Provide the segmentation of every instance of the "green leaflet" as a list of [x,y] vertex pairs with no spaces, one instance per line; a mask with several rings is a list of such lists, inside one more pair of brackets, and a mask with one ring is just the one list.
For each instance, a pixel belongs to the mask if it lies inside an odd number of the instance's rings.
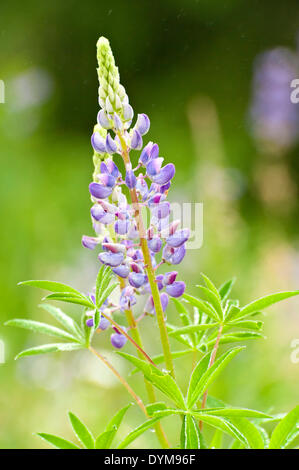
[[223,313],[220,298],[218,293],[218,296],[212,291],[205,287],[201,286],[197,286],[201,293],[205,296],[208,301],[212,306],[217,313],[219,320],[223,320]]
[[94,444],[94,439],[91,433],[84,423],[75,415],[71,412],[69,412],[68,415],[74,432],[78,439],[82,444],[82,445],[88,449],[94,449],[95,443]]
[[142,371],[146,379],[162,392],[180,408],[185,409],[185,404],[184,399],[182,393],[180,389],[173,378],[169,374],[165,374],[156,367],[140,359],[126,353],[118,352],[119,355],[124,358],[130,362]]
[[17,327],[31,330],[35,332],[51,336],[73,341],[81,341],[76,337],[75,337],[61,329],[47,324],[31,320],[23,319],[14,319],[6,321],[5,326],[13,326]]
[[219,289],[219,293],[223,303],[225,301],[229,295],[234,284],[236,279],[234,278],[230,280],[221,285]]
[[112,277],[112,270],[107,265],[105,268],[104,264],[100,269],[98,273],[96,284],[96,304],[97,308],[100,308],[107,298],[116,287],[119,283],[113,283],[110,287],[109,285],[111,281]]
[[96,440],[95,448],[98,449],[107,449],[111,447],[114,438],[117,432],[126,412],[130,408],[131,404],[129,404],[118,411],[112,419],[108,424],[104,432],[99,435]]
[[[193,407],[196,402],[211,383],[231,360],[242,350],[245,348],[243,347],[239,347],[231,349],[226,352],[208,369],[201,375],[200,379],[196,383],[193,379],[192,383],[192,387],[190,393],[188,389],[188,395],[187,404],[189,409]],[[208,355],[204,356],[206,366],[207,360],[207,356]]]
[[224,329],[222,330],[226,331],[231,328],[235,327],[239,327],[247,329],[254,330],[258,331],[262,329],[263,327],[264,322],[262,321],[246,320],[242,321],[234,321],[227,323]]
[[230,417],[230,421],[242,434],[246,438],[249,448],[254,449],[264,449],[264,440],[262,435],[258,428],[251,422],[247,419],[240,417]]
[[224,406],[226,407],[212,408],[207,408],[190,411],[195,418],[201,419],[201,414],[206,414],[216,416],[220,416],[225,418],[244,417],[251,418],[266,419],[270,416],[264,413],[254,410],[243,408],[231,408]]
[[163,418],[164,417],[153,417],[142,424],[136,428],[126,436],[126,438],[119,444],[117,448],[119,449],[123,449],[125,448],[132,442],[141,435],[147,430],[151,428],[153,428],[154,424],[155,424]]
[[29,280],[27,281],[23,281],[18,283],[18,285],[26,285],[36,287],[47,290],[57,293],[58,292],[66,292],[75,294],[81,296],[82,294],[77,290],[65,284],[54,281],[44,280]]
[[113,438],[115,433],[114,430],[109,430],[111,431],[105,431],[100,434],[96,439],[95,444],[95,449],[108,449],[110,446],[110,442],[111,442]]
[[40,307],[47,311],[61,324],[71,333],[79,339],[82,340],[83,338],[83,333],[75,320],[65,313],[60,309],[49,304],[40,304]]
[[222,417],[202,414],[200,417],[200,420],[222,431],[236,439],[246,446],[248,445],[248,443],[245,436],[238,429],[235,425],[228,420]]
[[218,327],[218,323],[209,323],[211,324],[191,325],[186,326],[179,328],[177,328],[169,332],[169,336],[175,337],[180,336],[186,334],[194,333],[200,331],[204,331],[214,327]]
[[[203,356],[194,369],[191,375],[187,393],[187,405],[190,409],[192,407],[191,403],[193,402],[192,398],[198,384],[201,378],[208,368],[210,359],[210,353],[208,353]],[[195,400],[194,404],[197,401]]]
[[222,446],[223,437],[223,433],[220,429],[216,429],[216,430],[210,443],[209,448],[213,449],[220,449]]
[[35,347],[28,349],[25,350],[19,353],[15,358],[16,359],[27,356],[43,354],[54,352],[63,351],[70,351],[82,349],[83,347],[85,347],[78,343],[51,343],[53,344],[48,344]]
[[82,295],[75,296],[74,294],[66,292],[62,292],[64,293],[56,293],[50,294],[43,298],[43,300],[49,299],[52,300],[56,300],[60,301],[65,302],[82,305],[89,308],[94,309],[94,304],[86,297]]
[[283,448],[288,440],[289,435],[295,431],[296,427],[299,423],[299,404],[285,416],[279,423],[275,428],[272,434],[270,441],[269,448],[272,449],[278,449]]
[[[172,358],[174,359],[179,358],[192,353],[195,352],[191,349],[185,349],[187,350],[176,351],[172,352]],[[155,364],[159,364],[163,363],[165,359],[163,354],[159,354],[161,355],[153,356],[152,359]],[[131,375],[141,371],[137,368],[136,368],[131,371]]]
[[202,278],[203,278],[206,285],[208,289],[214,293],[220,301],[221,298],[218,290],[212,281],[203,273],[201,273]]
[[294,296],[299,295],[299,290],[297,291],[290,291],[271,294],[256,300],[243,307],[240,311],[235,318],[241,318],[252,314],[274,304],[278,302]]
[[36,435],[38,436],[55,447],[61,449],[80,449],[80,447],[79,447],[73,443],[58,436],[52,434],[44,433],[37,433]]
[[192,305],[196,307],[201,311],[205,313],[215,321],[218,322],[220,319],[216,311],[206,302],[200,300],[195,297],[188,294],[183,294],[183,298]]
[[181,444],[181,449],[200,449],[200,432],[197,424],[193,417],[189,415],[185,415],[183,419],[181,430],[181,436],[180,440]]

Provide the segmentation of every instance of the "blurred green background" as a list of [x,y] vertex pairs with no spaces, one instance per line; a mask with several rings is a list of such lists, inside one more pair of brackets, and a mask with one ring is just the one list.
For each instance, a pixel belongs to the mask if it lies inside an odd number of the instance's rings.
[[[95,254],[81,247],[81,234],[91,234],[88,187],[92,171],[90,137],[98,109],[95,43],[101,34],[110,39],[121,77],[136,113],[145,111],[151,118],[151,131],[146,137],[159,143],[161,154],[176,165],[177,171],[170,197],[172,201],[195,201],[204,203],[204,243],[199,250],[188,252],[180,268],[180,277],[189,281],[189,292],[193,291],[202,270],[218,284],[234,275],[239,279],[233,291],[245,304],[259,295],[286,289],[297,289],[299,284],[298,173],[298,148],[296,135],[281,146],[279,132],[271,139],[261,137],[250,120],[250,111],[255,94],[254,75],[256,59],[264,51],[284,47],[291,56],[292,70],[297,71],[296,43],[299,26],[299,4],[294,0],[265,2],[238,0],[177,0],[126,2],[79,1],[47,2],[29,0],[25,3],[1,2],[0,78],[5,82],[5,103],[0,105],[1,170],[0,175],[1,209],[1,315],[0,338],[5,344],[5,363],[0,365],[0,448],[35,448],[45,446],[33,432],[52,432],[72,438],[66,412],[71,410],[82,418],[95,433],[99,433],[113,413],[128,402],[129,396],[88,352],[43,356],[14,361],[14,356],[23,348],[42,343],[43,338],[1,326],[7,318],[20,317],[47,320],[47,314],[37,306],[44,292],[16,286],[23,279],[56,279],[86,291],[91,289],[99,265]],[[211,390],[214,395],[235,405],[282,413],[298,403],[299,365],[291,362],[291,341],[299,337],[299,300],[293,299],[269,310],[265,324],[266,339],[248,343],[248,349],[230,365]],[[142,330],[146,351],[157,354],[156,327],[152,319],[146,319]],[[112,354],[107,333],[97,339],[97,347],[105,351],[125,375],[128,367]],[[119,436],[144,420],[139,409],[131,409]],[[148,432],[133,444],[137,447],[157,447],[154,433]],[[164,421],[173,445],[177,445],[179,421]],[[183,380],[190,365],[188,359],[176,361],[177,375]],[[134,387],[144,397],[142,378],[134,376]],[[175,311],[168,309],[171,322],[177,321]],[[285,102],[286,114],[298,113]],[[265,118],[275,115],[277,110],[266,109]],[[78,316],[78,309],[67,309]]]

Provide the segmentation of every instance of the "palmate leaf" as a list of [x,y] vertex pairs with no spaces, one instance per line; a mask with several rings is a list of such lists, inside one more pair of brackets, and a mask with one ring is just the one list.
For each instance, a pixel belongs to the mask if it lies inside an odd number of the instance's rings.
[[180,439],[181,445],[181,449],[200,449],[200,432],[197,424],[193,417],[189,415],[185,415],[183,419],[181,430],[181,435]]
[[55,435],[46,433],[37,433],[36,435],[43,439],[44,440],[48,443],[59,449],[80,449],[80,447],[79,447],[70,441],[66,440],[65,439]]
[[287,444],[288,438],[296,429],[296,427],[299,423],[299,404],[285,416],[279,423],[275,428],[272,434],[270,441],[269,448],[272,449],[278,449],[282,448]]
[[258,311],[264,310],[266,308],[278,302],[294,296],[299,295],[299,290],[295,291],[280,292],[268,295],[254,301],[243,307],[234,317],[234,319],[241,318],[248,316]]
[[31,330],[35,332],[51,336],[73,341],[81,341],[72,335],[61,329],[48,324],[26,319],[13,319],[6,322],[5,323],[6,326],[13,326],[26,329]]
[[129,404],[120,410],[119,410],[108,424],[104,432],[99,435],[96,440],[95,447],[97,449],[109,449],[111,446],[114,438],[117,432],[126,412],[130,408],[131,404]]
[[142,371],[146,379],[154,385],[158,389],[163,393],[171,400],[180,408],[185,409],[185,404],[183,395],[179,387],[174,380],[169,374],[165,374],[156,367],[151,364],[144,361],[131,355],[122,352],[118,352],[119,355],[130,362],[136,367]]
[[62,325],[72,334],[82,341],[83,338],[83,333],[75,320],[65,313],[60,309],[49,304],[44,303],[39,306],[49,313]]
[[85,347],[81,344],[77,343],[54,343],[50,344],[47,344],[27,349],[19,353],[15,358],[16,359],[22,357],[36,355],[49,353],[61,351],[69,351],[78,350],[83,348]]
[[[180,318],[182,322],[185,327],[190,325],[193,323],[192,320],[190,313],[183,303],[177,299],[176,298],[172,298],[174,304],[180,316]],[[196,334],[192,333],[189,336],[190,341],[194,347],[195,346],[196,346],[197,341]]]
[[94,449],[95,445],[94,439],[91,433],[84,423],[74,414],[71,412],[69,412],[68,415],[74,432],[79,441],[80,441],[85,448],[90,449]]
[[[190,384],[188,390],[187,401],[187,405],[189,409],[193,407],[202,394],[208,387],[210,384],[218,375],[224,368],[244,347],[237,347],[239,348],[234,348],[227,351],[208,369],[208,359],[208,355],[205,356],[195,368],[191,377]],[[199,373],[198,370],[200,370],[200,376],[199,380],[195,380],[193,376],[199,377]],[[207,370],[201,374],[204,367],[206,366]]]

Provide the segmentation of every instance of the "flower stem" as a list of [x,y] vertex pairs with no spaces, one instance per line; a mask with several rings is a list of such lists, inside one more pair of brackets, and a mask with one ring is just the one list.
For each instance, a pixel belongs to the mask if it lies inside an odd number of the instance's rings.
[[120,330],[125,337],[130,341],[142,356],[143,357],[150,363],[155,366],[157,366],[156,365],[149,356],[138,343],[127,334],[115,321],[103,312],[101,312],[101,315],[105,318],[114,326],[119,330]]
[[[208,370],[213,365],[215,361],[221,335],[222,333],[223,325],[220,325],[218,332],[218,334],[216,340],[210,359],[208,367]],[[208,391],[207,389],[204,393],[202,402],[201,407],[203,409],[205,408],[207,399]],[[199,423],[200,430],[202,430],[202,427],[203,425],[201,421]]]
[[[129,325],[130,326],[132,335],[136,343],[143,349],[142,339],[135,319],[133,313],[131,309],[125,310],[125,314]],[[164,448],[169,448],[170,446],[161,424],[162,423],[158,422],[154,426],[155,431],[158,439],[163,449]],[[152,384],[144,378],[145,386],[148,396],[150,403],[156,403],[156,397],[154,388]],[[119,278],[120,287],[121,289],[125,287],[125,279]],[[137,351],[140,358],[143,358],[141,352]]]
[[144,405],[141,399],[134,391],[126,381],[118,372],[107,359],[94,349],[93,347],[89,346],[89,350],[107,366],[118,379],[124,386],[126,388],[128,392],[133,398],[146,416],[148,417],[148,414]]
[[[170,348],[169,340],[162,306],[158,287],[155,281],[155,275],[149,250],[139,202],[135,188],[129,190],[134,211],[137,227],[139,233],[141,246],[149,282],[151,289],[157,320],[160,332],[160,336],[163,350],[166,368],[174,378],[174,368]],[[126,143],[122,135],[118,133],[122,148],[122,155],[125,165],[126,166],[131,164],[130,158]]]

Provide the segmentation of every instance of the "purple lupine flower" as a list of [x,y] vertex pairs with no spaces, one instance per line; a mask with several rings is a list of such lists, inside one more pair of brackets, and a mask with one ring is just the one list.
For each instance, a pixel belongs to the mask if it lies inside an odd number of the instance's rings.
[[149,130],[150,126],[150,121],[147,115],[145,114],[138,114],[138,116],[136,126],[137,129],[141,135],[145,135]]
[[131,140],[130,147],[133,149],[138,150],[142,148],[143,140],[142,142],[142,137],[140,133],[137,129],[134,129],[133,132]]
[[103,185],[95,182],[94,182],[89,185],[89,190],[91,195],[97,199],[102,199],[106,198],[111,195],[112,191],[112,188]]
[[127,340],[127,339],[123,334],[115,333],[110,336],[112,346],[118,349],[120,349],[126,344]]
[[101,262],[106,265],[114,268],[118,266],[123,263],[124,258],[124,254],[120,252],[116,253],[108,252],[105,251],[105,252],[100,253],[98,257]]
[[136,298],[134,295],[134,288],[131,286],[127,286],[122,290],[120,298],[120,309],[123,310],[127,310],[131,308],[132,306],[136,304]]
[[159,291],[163,289],[164,285],[163,286],[163,281],[164,277],[163,274],[158,275],[156,277],[156,281]]
[[180,246],[186,242],[189,239],[190,235],[190,230],[187,228],[183,229],[182,229],[175,232],[175,234],[171,235],[166,239],[166,243],[170,246],[176,248]]
[[170,271],[172,272],[165,273],[163,277],[163,285],[167,286],[173,284],[176,279],[176,278],[178,274],[176,271]]
[[174,281],[174,282],[166,286],[166,293],[173,297],[178,297],[182,296],[185,290],[185,283],[182,281]]
[[157,157],[157,158],[150,160],[146,167],[146,171],[147,175],[151,178],[159,174],[160,170],[161,170],[162,164],[164,159],[161,157]]
[[110,326],[110,324],[109,320],[102,315],[101,314],[99,326],[98,328],[104,331],[105,330]]
[[164,218],[169,216],[170,212],[170,204],[168,201],[164,201],[151,207],[151,211],[153,216],[159,219],[164,219]]
[[125,183],[129,189],[132,189],[136,187],[137,181],[136,177],[133,171],[132,170],[128,170],[126,173]]
[[177,248],[170,247],[169,245],[165,245],[162,256],[165,261],[169,263],[174,265],[178,264],[182,261],[184,257],[186,252],[185,246],[184,244]]
[[109,158],[109,159],[106,160],[106,166],[108,171],[114,178],[118,178],[120,174],[119,170],[117,166],[113,161],[113,160]]
[[86,320],[86,326],[89,327],[93,327],[94,325],[94,319],[92,318],[90,318]]
[[141,153],[139,160],[140,163],[144,165],[146,165],[150,160],[158,157],[159,153],[159,149],[158,145],[153,143],[154,142],[149,142],[144,148]]
[[129,225],[130,225],[128,220],[123,220],[119,219],[115,222],[114,227],[114,229],[116,233],[120,235],[126,235],[129,229]]
[[97,121],[100,126],[105,129],[110,129],[111,127],[111,123],[107,116],[106,112],[102,109],[101,109],[98,114],[97,117]]
[[116,152],[117,150],[117,145],[115,141],[113,139],[109,133],[107,133],[105,144],[106,146],[106,151],[107,153],[112,154]]
[[82,244],[84,247],[92,250],[96,247],[99,242],[97,238],[93,237],[87,236],[84,235],[82,238]]
[[142,286],[146,281],[146,275],[142,273],[132,272],[131,272],[128,277],[128,278],[130,285],[136,288],[138,288]]
[[100,183],[105,186],[112,188],[114,187],[116,182],[114,176],[108,173],[102,173],[97,176],[97,177]]
[[114,113],[113,121],[114,123],[114,127],[117,131],[121,131],[123,126],[122,122],[119,116],[117,115],[119,114]]
[[113,269],[113,272],[118,276],[122,278],[127,278],[130,272],[130,268],[125,264],[122,264],[117,267]]
[[94,132],[91,138],[91,141],[93,149],[98,153],[103,154],[101,153],[106,153],[106,148],[105,141],[100,135],[98,132]]
[[159,237],[155,237],[149,240],[148,239],[148,243],[149,249],[153,252],[158,253],[161,249],[162,245],[162,241]]
[[125,104],[123,107],[123,116],[125,121],[131,121],[133,119],[134,113],[133,109],[129,104]]
[[173,177],[175,173],[175,166],[171,163],[169,163],[161,169],[159,173],[151,177],[152,181],[160,185],[164,185],[168,183]]

